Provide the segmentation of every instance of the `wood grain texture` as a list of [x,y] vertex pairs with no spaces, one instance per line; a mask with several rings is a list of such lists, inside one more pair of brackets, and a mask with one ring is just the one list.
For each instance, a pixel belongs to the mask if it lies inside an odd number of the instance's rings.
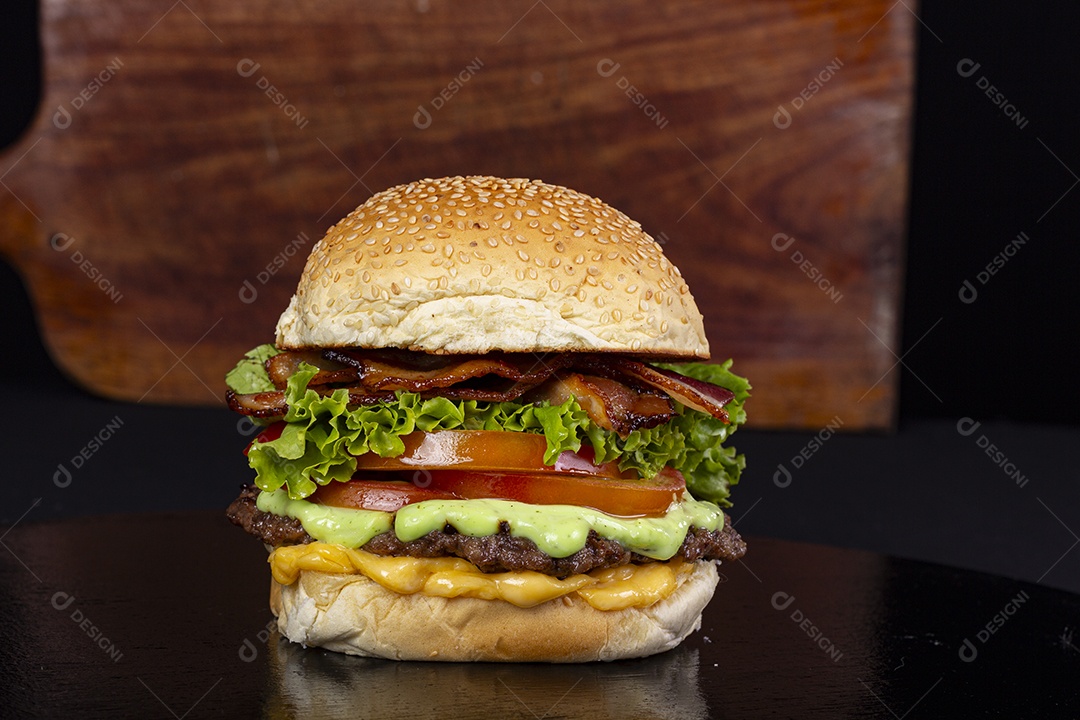
[[32,128],[0,160],[0,250],[27,278],[47,345],[58,364],[86,388],[110,397],[168,403],[220,403],[223,374],[247,348],[268,339],[293,290],[307,252],[328,226],[379,189],[425,176],[480,174],[537,177],[599,196],[641,222],[685,274],[704,314],[715,359],[731,356],[756,387],[751,423],[760,427],[819,427],[838,418],[846,429],[888,427],[895,414],[895,350],[906,195],[915,17],[887,2],[495,3],[393,2],[239,3],[43,0],[44,103]]

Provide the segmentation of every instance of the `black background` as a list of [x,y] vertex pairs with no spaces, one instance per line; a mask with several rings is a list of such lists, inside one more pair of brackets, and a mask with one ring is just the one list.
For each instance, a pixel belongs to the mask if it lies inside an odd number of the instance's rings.
[[[1080,245],[1076,241],[1080,205],[1078,137],[1080,73],[1080,6],[1074,3],[985,3],[929,2],[922,5],[919,44],[904,330],[905,363],[942,398],[940,404],[909,371],[902,375],[901,406],[903,418],[956,416],[1075,423],[1080,415],[1080,384],[1074,380],[1075,332],[1080,326],[1080,305],[1075,274],[1080,265]],[[1022,231],[1031,239],[984,287],[977,274]],[[1021,130],[978,86],[983,77],[1007,97],[1027,122]],[[974,304],[961,303],[958,292],[967,278],[980,292]],[[970,77],[962,77],[956,67],[966,58],[982,66]],[[941,317],[941,323],[919,344],[918,340]]]
[[[1080,526],[1080,479],[1073,456],[1079,434],[1080,383],[1074,377],[1075,334],[1080,327],[1078,222],[1080,157],[1077,129],[1080,125],[1080,5],[1070,3],[1006,4],[925,2],[919,9],[917,85],[901,349],[899,425],[895,434],[851,435],[832,439],[781,488],[774,472],[794,459],[813,434],[742,431],[736,438],[751,464],[736,494],[735,519],[744,532],[868,549],[997,572],[1080,591],[1080,552],[1071,545]],[[0,447],[9,468],[0,523],[82,514],[225,506],[247,475],[235,419],[224,410],[159,408],[115,404],[88,396],[59,375],[41,345],[30,303],[18,275],[0,262],[0,302],[4,317],[0,375],[9,418],[19,429],[2,431]],[[6,4],[0,35],[0,147],[14,141],[36,111],[40,78],[34,4],[20,0]],[[70,457],[113,416],[124,419],[123,429],[64,490],[51,481],[58,459]],[[1031,482],[1020,488],[976,445],[984,437],[1002,450]],[[1030,240],[984,285],[977,275],[1022,231]],[[981,77],[995,86],[1027,122],[1020,128],[979,87]],[[964,416],[983,423],[971,437],[958,434],[955,423]],[[966,279],[979,291],[974,303],[962,303],[959,293]],[[980,66],[969,78],[958,73],[958,63],[967,58]],[[911,12],[901,1],[889,12]]]

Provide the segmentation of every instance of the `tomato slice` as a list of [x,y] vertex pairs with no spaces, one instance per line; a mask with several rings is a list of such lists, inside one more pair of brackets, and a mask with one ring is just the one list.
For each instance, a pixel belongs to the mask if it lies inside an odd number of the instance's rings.
[[247,456],[250,449],[255,443],[269,442],[278,439],[287,425],[284,421],[278,421],[268,426],[257,435],[244,449],[244,455]]
[[436,499],[459,499],[461,497],[450,492],[422,487],[404,480],[380,479],[354,479],[348,482],[332,482],[319,488],[307,499],[312,502],[335,507],[395,512],[407,504]]
[[636,473],[619,471],[616,461],[610,461],[598,466],[593,463],[592,447],[585,446],[577,453],[567,451],[562,453],[553,466],[545,464],[543,460],[547,445],[546,439],[541,434],[494,431],[472,431],[449,430],[430,432],[417,431],[401,437],[406,447],[404,453],[393,458],[383,458],[371,452],[356,458],[358,470],[386,470],[449,469],[494,472],[511,472],[573,474],[628,480],[636,479]]
[[666,467],[656,478],[648,481],[639,480],[627,481],[577,475],[544,473],[495,473],[453,470],[422,471],[413,473],[413,482],[400,479],[399,473],[367,473],[348,482],[332,482],[319,488],[309,497],[309,501],[336,507],[394,512],[407,504],[438,499],[504,499],[539,505],[574,505],[592,508],[611,515],[633,517],[663,515],[672,503],[680,500],[685,489],[685,482],[680,472]]
[[[395,512],[407,504],[437,499],[471,499],[496,498],[541,505],[561,504],[588,507],[613,515],[631,517],[663,515],[672,503],[681,500],[686,484],[680,472],[666,467],[655,479],[639,479],[635,472],[620,472],[615,462],[594,465],[592,447],[585,446],[578,453],[563,452],[553,467],[542,463],[547,440],[539,434],[486,431],[453,431],[415,432],[402,437],[406,452],[395,458],[382,458],[371,452],[357,458],[358,472],[350,482],[333,482],[318,488],[308,500],[330,506]],[[254,442],[264,442],[279,437],[284,423],[269,426]]]
[[561,504],[588,507],[613,515],[632,517],[664,514],[672,503],[681,499],[685,489],[685,481],[681,473],[666,467],[657,477],[650,480],[620,480],[602,477],[565,474],[513,472],[480,472],[456,470],[435,470],[424,472],[416,482],[431,490],[451,492],[465,498],[500,498],[541,505]]

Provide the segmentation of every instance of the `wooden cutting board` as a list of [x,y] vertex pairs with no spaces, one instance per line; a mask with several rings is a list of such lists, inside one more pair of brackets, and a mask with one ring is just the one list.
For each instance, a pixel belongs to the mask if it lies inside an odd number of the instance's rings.
[[477,174],[536,177],[594,194],[640,221],[684,272],[704,314],[716,360],[732,356],[757,387],[751,421],[758,427],[886,428],[896,408],[898,315],[913,80],[914,6],[886,2],[670,2],[573,3],[568,0],[267,3],[259,2],[42,0],[44,83],[41,110],[24,137],[0,157],[0,251],[26,278],[46,343],[59,367],[92,392],[123,400],[200,404],[221,402],[224,373],[248,347],[270,340],[310,248],[332,223],[379,189],[425,176]]

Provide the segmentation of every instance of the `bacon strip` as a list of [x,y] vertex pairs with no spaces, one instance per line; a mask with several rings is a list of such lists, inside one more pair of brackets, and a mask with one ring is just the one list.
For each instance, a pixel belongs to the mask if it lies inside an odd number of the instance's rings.
[[285,388],[287,381],[299,368],[301,362],[307,363],[321,369],[307,384],[311,387],[334,383],[356,383],[358,379],[358,369],[324,358],[322,351],[284,351],[266,360],[265,367],[271,382],[280,390]]
[[[226,394],[226,400],[229,408],[240,414],[261,418],[279,418],[285,415],[288,409],[283,390],[248,394],[238,394],[229,389]],[[349,405],[370,405],[393,400],[395,396],[392,392],[372,394],[361,388],[349,388]],[[308,387],[322,395],[329,395],[337,388],[321,387]]]
[[359,371],[360,383],[372,390],[402,390],[422,392],[454,386],[469,380],[491,376],[505,379],[521,386],[516,396],[547,379],[555,372],[569,365],[574,356],[567,354],[545,356],[530,354],[513,354],[495,353],[469,356],[431,355],[401,350],[330,349],[323,352],[327,358],[355,368]]
[[684,376],[672,371],[653,367],[640,362],[623,358],[605,359],[609,367],[636,379],[662,391],[680,403],[692,409],[709,414],[718,419],[728,423],[728,413],[723,407],[735,397],[734,393],[725,388]]
[[597,425],[625,437],[633,430],[657,426],[670,420],[674,414],[673,406],[668,396],[651,389],[635,389],[613,379],[577,373],[573,373],[553,378],[527,397],[532,402],[546,400],[554,404],[562,404],[572,395],[582,408]]
[[[669,421],[675,412],[670,399],[727,422],[729,417],[724,407],[735,395],[727,389],[617,355],[564,353],[548,355],[494,353],[486,355],[433,355],[393,349],[329,349],[284,352],[269,359],[266,364],[268,374],[278,391],[244,395],[227,393],[228,406],[236,412],[261,418],[282,417],[288,410],[282,390],[303,361],[321,368],[309,383],[309,388],[326,396],[337,387],[348,387],[350,404],[363,405],[392,400],[396,391],[418,392],[424,397],[442,396],[452,399],[505,402],[526,396],[528,403],[544,400],[559,404],[572,395],[595,423],[624,437],[635,429],[653,427]],[[575,372],[560,372],[570,368]]]
[[288,410],[283,391],[276,391],[246,394],[239,394],[230,389],[226,394],[226,400],[229,408],[235,412],[249,416],[261,418],[274,418],[283,416]]

